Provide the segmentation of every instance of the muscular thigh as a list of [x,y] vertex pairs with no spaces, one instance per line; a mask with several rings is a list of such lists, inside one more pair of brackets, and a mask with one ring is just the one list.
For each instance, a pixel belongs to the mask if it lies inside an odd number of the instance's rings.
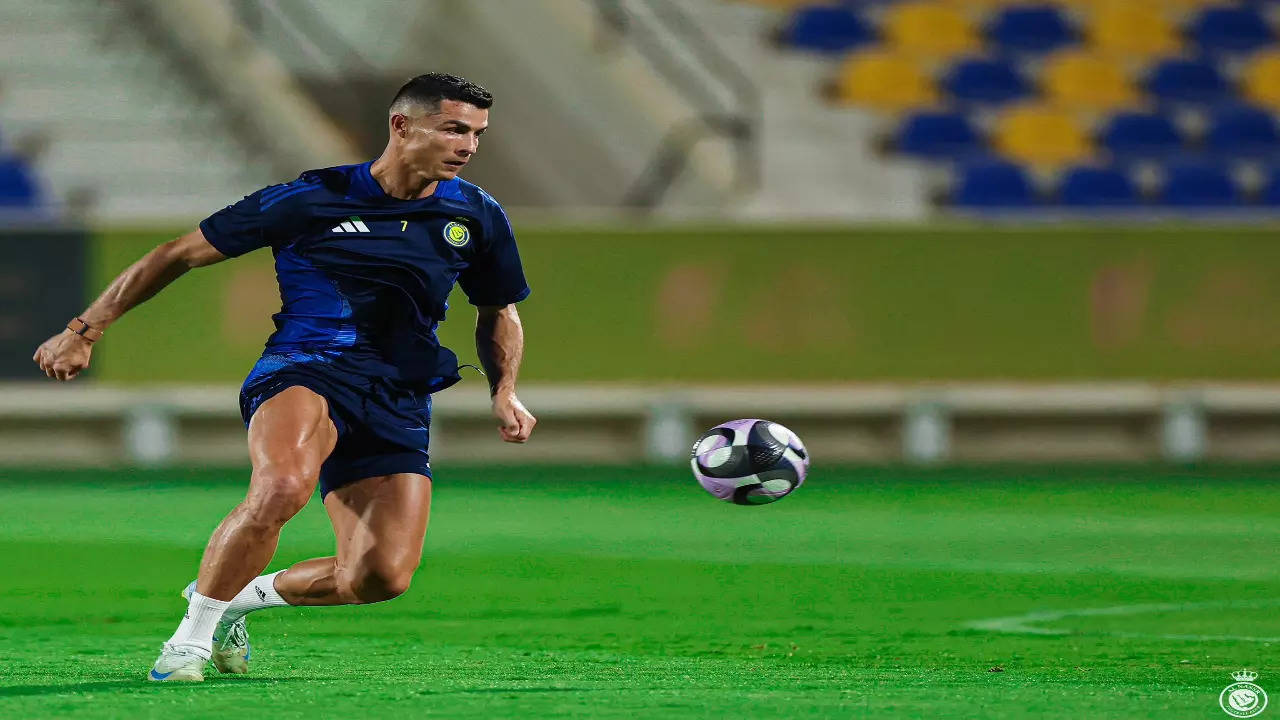
[[334,528],[337,541],[337,559],[340,567],[369,566],[384,571],[412,571],[419,563],[430,511],[431,481],[427,476],[411,473],[401,473],[367,478],[334,490],[326,496],[324,503]]
[[329,416],[327,400],[306,387],[292,386],[267,399],[254,413],[249,424],[249,448],[253,471],[250,493],[268,481],[277,484],[282,482],[314,486],[322,464],[334,449],[338,436],[337,430]]

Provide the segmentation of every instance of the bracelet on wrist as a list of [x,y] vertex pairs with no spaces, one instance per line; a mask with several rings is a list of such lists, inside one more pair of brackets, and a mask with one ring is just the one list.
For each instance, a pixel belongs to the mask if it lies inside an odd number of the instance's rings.
[[67,324],[66,329],[77,335],[81,336],[89,342],[93,343],[100,339],[104,334],[102,330],[94,328],[77,316]]

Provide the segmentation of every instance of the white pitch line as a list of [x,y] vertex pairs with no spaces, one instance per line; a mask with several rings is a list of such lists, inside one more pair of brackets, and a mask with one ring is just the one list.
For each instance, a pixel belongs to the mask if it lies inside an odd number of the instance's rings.
[[[977,620],[966,623],[964,628],[1003,633],[1057,636],[1085,634],[1075,630],[1038,627],[1038,625],[1073,617],[1118,616],[1206,609],[1251,608],[1280,606],[1280,597],[1253,601],[1215,601],[1192,603],[1175,603],[1143,604],[1033,612],[1020,615]],[[1157,634],[1103,631],[1094,633],[1118,637],[1149,638],[1201,641],[1228,640],[1271,643],[1280,643],[1280,637],[1266,637],[1238,635]]]

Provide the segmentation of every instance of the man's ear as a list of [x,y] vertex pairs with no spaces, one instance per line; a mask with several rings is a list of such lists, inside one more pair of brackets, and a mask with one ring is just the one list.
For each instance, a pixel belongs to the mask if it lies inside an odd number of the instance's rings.
[[391,132],[395,134],[402,139],[406,137],[409,123],[409,118],[405,115],[398,113],[393,113],[390,117],[390,126]]

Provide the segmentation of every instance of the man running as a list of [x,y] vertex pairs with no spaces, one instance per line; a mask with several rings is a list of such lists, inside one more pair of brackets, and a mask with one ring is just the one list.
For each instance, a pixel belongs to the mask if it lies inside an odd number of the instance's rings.
[[[456,76],[434,73],[415,77],[401,88],[389,107],[389,141],[381,156],[369,163],[306,171],[295,181],[262,189],[205,219],[196,230],[159,246],[127,269],[66,330],[42,344],[33,358],[51,379],[70,380],[89,365],[92,346],[119,317],[190,270],[268,246],[273,252],[283,305],[263,355],[246,378],[239,398],[253,467],[247,495],[220,524],[207,545],[196,580],[186,590],[188,610],[147,677],[154,681],[201,681],[207,660],[223,672],[246,673],[250,651],[244,615],[255,610],[286,605],[342,605],[385,601],[404,593],[419,563],[429,515],[431,489],[428,447],[431,395],[459,381],[458,357],[438,343],[435,329],[445,316],[447,298],[456,281],[478,309],[476,344],[490,384],[493,410],[505,442],[527,442],[536,421],[517,398],[515,384],[523,352],[523,331],[515,305],[529,294],[511,227],[500,205],[480,188],[456,176],[475,154],[493,99],[485,89]],[[270,575],[260,575],[274,555],[282,526],[308,502],[318,484],[336,535],[336,556],[311,559]]]

